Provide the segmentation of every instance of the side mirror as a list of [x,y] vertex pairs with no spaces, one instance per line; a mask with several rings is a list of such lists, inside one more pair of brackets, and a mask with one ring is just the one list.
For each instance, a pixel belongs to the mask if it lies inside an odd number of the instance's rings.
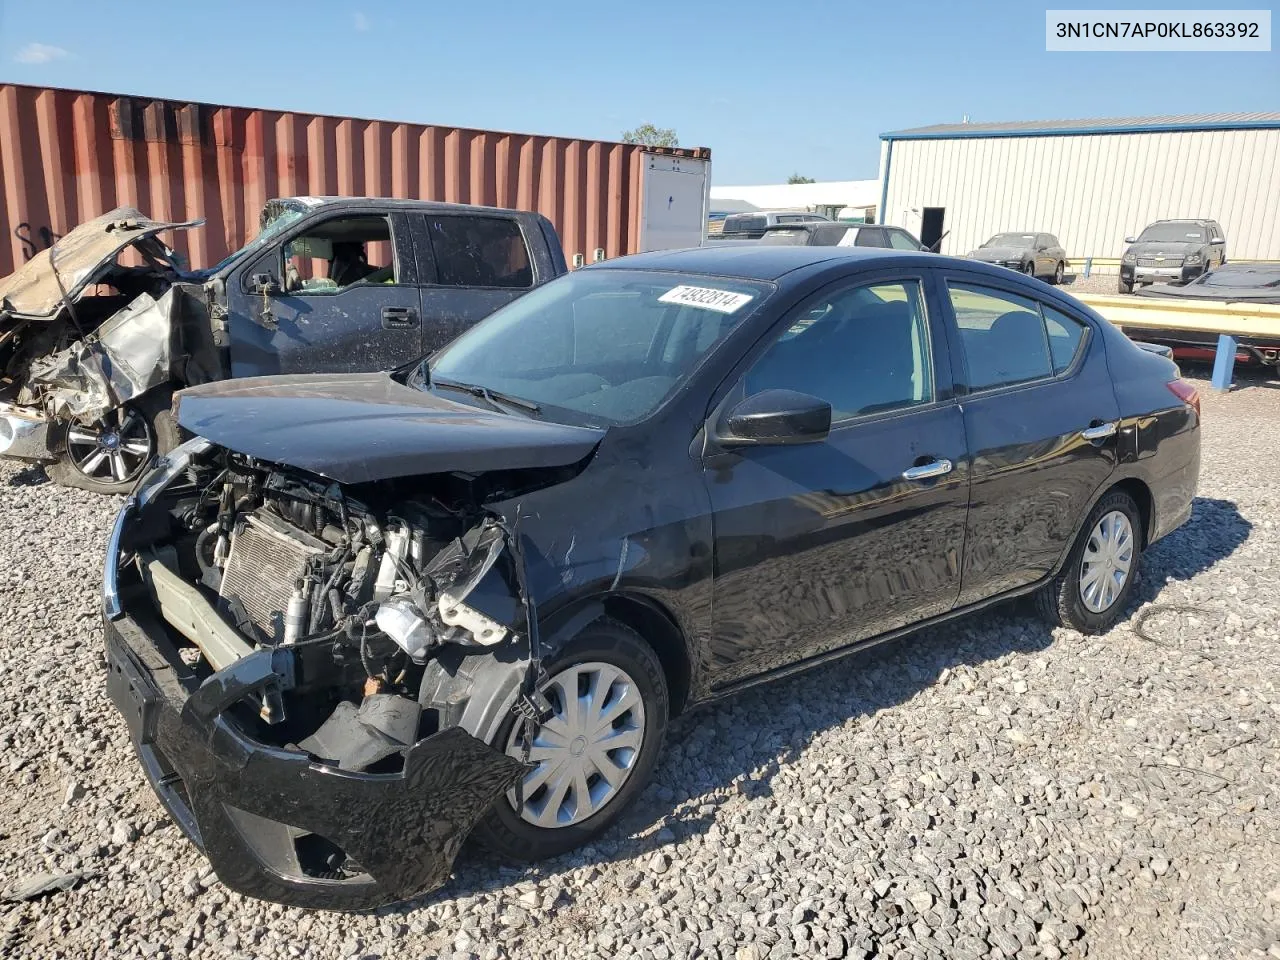
[[264,272],[262,273],[254,274],[251,279],[254,290],[260,295],[267,296],[275,294],[280,292],[280,286],[278,281],[269,273]]
[[786,389],[772,389],[746,398],[731,409],[723,421],[724,427],[716,438],[724,446],[769,445],[789,445],[822,442],[828,437],[833,411],[829,403],[816,397]]
[[1127,236],[1124,241],[1127,244],[1132,244],[1138,241],[1135,236]]

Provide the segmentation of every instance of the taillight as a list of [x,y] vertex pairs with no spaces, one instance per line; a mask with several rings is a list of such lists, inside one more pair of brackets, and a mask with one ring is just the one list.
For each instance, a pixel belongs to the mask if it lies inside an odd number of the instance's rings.
[[1199,417],[1201,412],[1200,401],[1200,396],[1197,389],[1193,385],[1182,379],[1175,379],[1166,384],[1169,390],[1183,402],[1193,408]]

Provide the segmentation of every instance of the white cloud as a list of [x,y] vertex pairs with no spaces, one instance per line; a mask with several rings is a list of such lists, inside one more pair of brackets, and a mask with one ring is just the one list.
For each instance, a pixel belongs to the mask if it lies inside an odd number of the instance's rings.
[[19,63],[36,65],[49,63],[56,60],[64,59],[70,56],[70,52],[63,48],[38,42],[31,42],[20,48],[14,56],[14,60]]
[[367,32],[370,28],[370,24],[367,16],[361,11],[354,12],[354,23],[355,29],[359,32]]

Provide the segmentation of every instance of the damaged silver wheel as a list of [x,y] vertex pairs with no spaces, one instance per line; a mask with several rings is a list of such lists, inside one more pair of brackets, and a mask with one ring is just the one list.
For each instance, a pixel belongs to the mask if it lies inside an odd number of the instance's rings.
[[145,468],[155,451],[155,438],[147,418],[135,411],[127,408],[111,411],[100,421],[91,425],[69,424],[66,435],[66,449],[69,462],[82,476],[91,482],[101,484],[125,484],[137,478]]
[[[544,828],[572,826],[588,819],[613,800],[632,774],[645,738],[645,707],[635,681],[620,667],[600,661],[572,665],[551,677],[543,691],[552,707],[552,716],[539,727],[530,745],[528,760],[534,767],[522,783],[523,797],[519,815],[527,823]],[[525,753],[519,724],[511,731],[506,753],[521,760]],[[514,790],[508,795],[513,807],[518,805]]]

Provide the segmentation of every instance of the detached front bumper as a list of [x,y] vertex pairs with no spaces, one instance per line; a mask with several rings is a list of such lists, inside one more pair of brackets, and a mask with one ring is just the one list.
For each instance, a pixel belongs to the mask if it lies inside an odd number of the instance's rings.
[[0,404],[0,456],[32,462],[51,462],[56,459],[50,450],[48,441],[50,422],[43,412],[32,408]]
[[[402,773],[372,774],[345,771],[312,761],[306,753],[265,744],[248,735],[232,706],[280,679],[269,650],[257,651],[198,684],[158,621],[123,610],[104,620],[109,695],[124,717],[144,771],[171,816],[206,856],[226,887],[247,895],[290,905],[339,910],[361,910],[403,900],[445,884],[459,848],[476,823],[518,779],[522,766],[459,728],[450,727],[417,742],[407,752]],[[342,872],[326,870],[323,864],[337,850],[359,866]]]

